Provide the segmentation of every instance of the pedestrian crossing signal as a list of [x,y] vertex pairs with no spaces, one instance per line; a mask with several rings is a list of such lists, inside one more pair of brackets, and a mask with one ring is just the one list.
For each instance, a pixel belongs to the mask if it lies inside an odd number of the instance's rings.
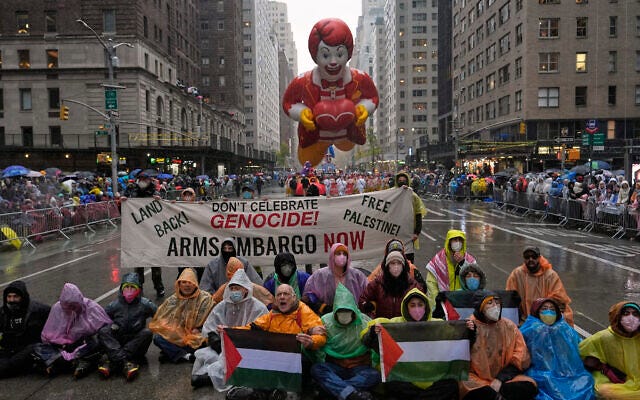
[[70,107],[62,105],[64,106],[61,106],[59,114],[59,119],[62,120],[68,120],[69,118],[69,108]]

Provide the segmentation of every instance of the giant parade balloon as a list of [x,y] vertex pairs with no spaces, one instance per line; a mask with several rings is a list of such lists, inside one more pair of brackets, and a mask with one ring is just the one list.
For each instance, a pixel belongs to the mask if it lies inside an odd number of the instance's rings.
[[317,22],[312,29],[308,42],[309,52],[317,66],[310,71],[307,71],[295,78],[286,89],[283,99],[283,108],[289,117],[299,122],[298,131],[298,159],[302,165],[308,160],[314,167],[322,161],[328,147],[333,144],[340,150],[349,151],[356,145],[363,145],[366,141],[366,132],[365,125],[368,118],[375,110],[379,103],[378,91],[371,77],[366,73],[346,66],[353,53],[353,39],[351,31],[345,22],[339,19],[329,18]]

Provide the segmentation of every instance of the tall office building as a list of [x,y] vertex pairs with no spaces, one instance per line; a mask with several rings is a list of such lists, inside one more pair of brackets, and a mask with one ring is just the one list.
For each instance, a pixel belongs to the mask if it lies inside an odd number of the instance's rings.
[[[640,1],[600,0],[596,1],[524,0],[454,0],[452,8],[452,124],[461,138],[480,141],[465,146],[464,152],[470,167],[481,158],[490,158],[499,165],[538,170],[558,162],[556,158],[565,154],[571,159],[606,158],[622,160],[624,140],[640,136]],[[594,143],[593,149],[581,139],[596,128],[606,139],[606,143]]]
[[292,71],[294,76],[298,74],[298,66],[296,44],[294,40],[291,25],[288,18],[287,4],[279,1],[269,1],[268,4],[269,9],[268,14],[274,32],[278,40],[279,47],[284,51],[289,67]]
[[[1,62],[0,97],[0,158],[6,163],[24,164],[37,168],[54,165],[67,170],[86,169],[108,171],[110,167],[110,143],[105,118],[93,110],[117,109],[119,115],[117,129],[119,168],[154,167],[176,173],[217,171],[219,164],[231,171],[235,165],[243,163],[244,148],[240,122],[201,103],[196,95],[200,72],[196,28],[198,21],[198,12],[195,0],[148,1],[144,2],[83,0],[62,0],[55,2],[39,0],[27,2],[0,2],[0,58]],[[117,101],[106,94],[103,84],[109,83],[103,47],[95,35],[100,37],[105,46],[117,45],[116,53],[114,83],[119,86]],[[69,120],[59,120],[60,104],[70,108]],[[95,34],[80,23],[76,19],[81,19],[95,30]]]
[[280,108],[278,66],[278,42],[268,15],[268,0],[243,0],[243,42],[244,104],[246,119],[246,136],[248,155],[256,160],[263,160],[273,163],[275,159],[275,154],[279,147],[280,139],[279,122]]

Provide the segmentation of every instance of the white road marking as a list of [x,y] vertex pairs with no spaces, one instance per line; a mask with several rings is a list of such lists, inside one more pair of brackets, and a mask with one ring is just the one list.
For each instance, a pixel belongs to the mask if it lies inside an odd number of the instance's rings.
[[432,241],[437,241],[436,238],[433,237],[427,234],[423,231],[421,231],[422,236],[423,235]]
[[637,257],[640,253],[640,247],[631,246],[622,244],[618,245],[609,244],[587,243],[583,243],[577,242],[576,245],[605,253],[610,255],[622,257]]
[[93,252],[93,253],[77,258],[68,261],[48,268],[22,277],[16,278],[11,281],[0,284],[0,288],[7,286],[12,282],[16,280],[25,280],[44,273],[54,270],[85,259],[93,256],[99,254],[99,252]]
[[429,208],[425,208],[427,209],[427,216],[429,213],[434,214],[440,216],[445,216],[445,214],[441,213]]
[[563,230],[546,228],[542,227],[538,228],[531,227],[527,228],[523,227],[516,227],[515,229],[520,231],[531,235],[544,236],[555,236],[566,237],[581,238],[583,239],[588,237],[585,233],[579,232]]

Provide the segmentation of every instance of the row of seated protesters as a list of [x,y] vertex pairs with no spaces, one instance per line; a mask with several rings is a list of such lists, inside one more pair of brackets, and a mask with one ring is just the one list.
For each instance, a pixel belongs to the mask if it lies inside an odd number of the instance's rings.
[[[332,246],[327,265],[310,276],[297,270],[293,254],[280,254],[276,258],[274,275],[262,287],[246,261],[229,250],[222,271],[216,272],[217,283],[203,291],[193,268],[185,268],[176,281],[173,294],[157,307],[143,296],[137,273],[123,275],[118,298],[104,308],[82,294],[79,288],[71,283],[64,284],[59,301],[50,308],[31,299],[24,282],[16,281],[5,288],[0,316],[0,377],[26,372],[35,366],[49,375],[71,370],[78,379],[96,368],[105,377],[122,372],[128,380],[135,378],[151,342],[160,348],[160,362],[193,362],[191,381],[194,387],[211,385],[231,399],[278,399],[288,395],[277,388],[268,392],[241,386],[230,387],[225,382],[224,357],[221,346],[221,330],[227,327],[294,334],[303,348],[303,376],[320,398],[361,399],[410,397],[436,399],[594,399],[596,395],[610,399],[632,399],[640,393],[640,306],[634,302],[620,302],[611,307],[608,328],[582,340],[564,317],[566,307],[550,297],[533,300],[521,327],[502,315],[502,299],[494,292],[485,291],[486,278],[477,264],[460,260],[462,267],[456,276],[462,289],[474,292],[473,312],[465,324],[473,334],[468,379],[462,381],[425,379],[420,382],[388,382],[382,385],[377,362],[378,334],[385,324],[435,321],[431,297],[417,269],[405,259],[400,242],[392,239],[385,248],[385,254],[375,278],[369,281],[363,272],[352,267],[348,249],[338,242]],[[212,282],[212,271],[206,268],[202,280]],[[526,251],[540,254],[537,249],[527,247]],[[213,296],[220,289],[218,300]]]

